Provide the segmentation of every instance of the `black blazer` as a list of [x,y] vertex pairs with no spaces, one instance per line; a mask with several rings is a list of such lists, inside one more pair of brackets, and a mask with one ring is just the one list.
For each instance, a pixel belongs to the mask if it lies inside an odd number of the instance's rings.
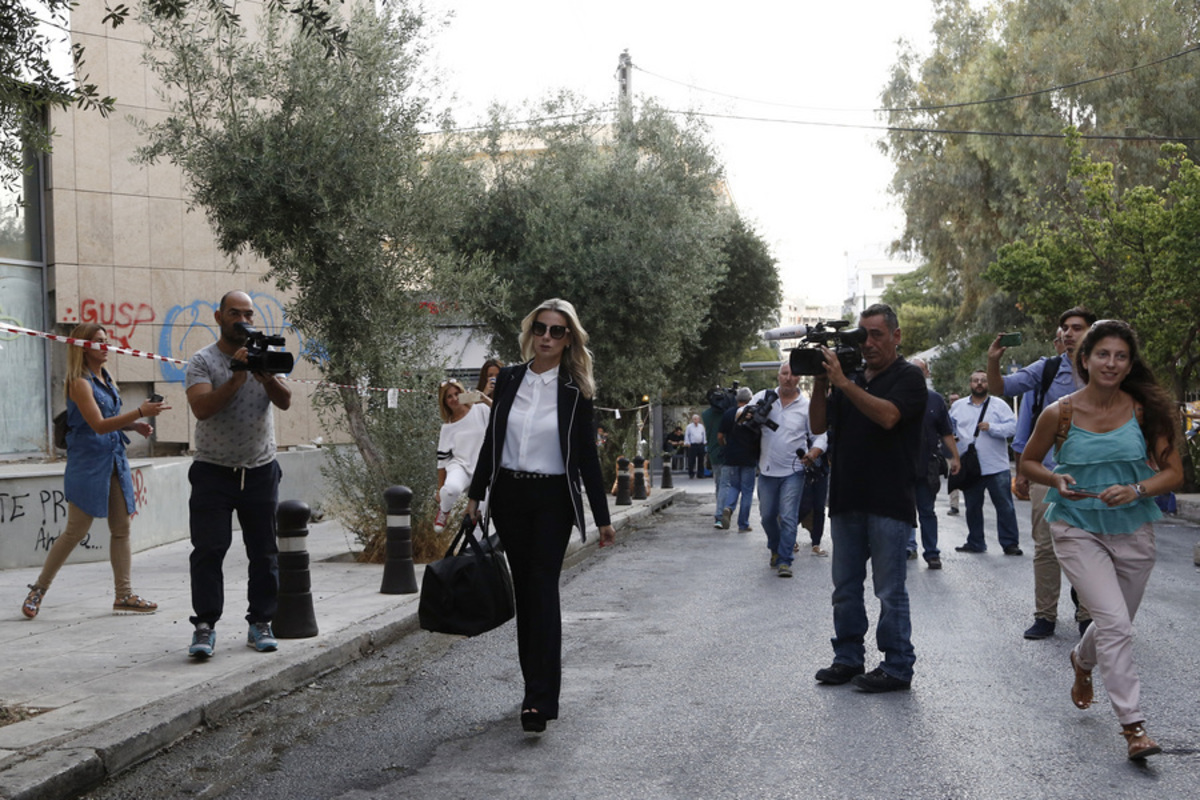
[[[580,481],[586,491],[596,526],[603,526],[611,524],[595,438],[594,407],[591,399],[585,398],[564,365],[559,371],[557,404],[559,437],[577,527],[586,542],[586,534]],[[520,364],[502,368],[497,377],[492,411],[467,497],[479,501],[483,500],[489,487],[496,479],[508,429],[508,419],[515,398],[529,364]]]

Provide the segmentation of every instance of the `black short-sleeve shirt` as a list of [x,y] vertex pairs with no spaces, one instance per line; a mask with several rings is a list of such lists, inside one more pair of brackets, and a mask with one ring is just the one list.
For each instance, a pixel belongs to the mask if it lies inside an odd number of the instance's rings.
[[870,394],[891,401],[900,411],[901,419],[891,430],[885,429],[868,418],[838,389],[830,394],[828,409],[831,454],[830,513],[865,512],[903,521],[915,526],[915,482],[918,474],[923,474],[922,451],[922,426],[928,395],[922,371],[899,356],[896,361],[868,382],[863,372],[857,373],[851,378]]
[[757,466],[760,447],[759,437],[748,431],[745,426],[736,424],[735,416],[742,407],[735,406],[724,412],[719,430],[725,437],[724,464],[730,466]]

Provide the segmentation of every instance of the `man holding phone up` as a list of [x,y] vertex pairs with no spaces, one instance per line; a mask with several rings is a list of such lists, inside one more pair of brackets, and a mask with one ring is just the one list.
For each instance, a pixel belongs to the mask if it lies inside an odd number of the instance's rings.
[[[999,366],[1005,350],[999,335],[987,351],[988,383],[1007,397],[1033,391],[1030,403],[1022,404],[1017,430],[1011,446],[1020,459],[1040,410],[1077,389],[1073,365],[1077,346],[1097,316],[1085,307],[1077,306],[1063,312],[1059,319],[1059,332],[1065,352],[1056,357],[1039,359],[1008,376],[1002,376]],[[1034,640],[1048,638],[1054,634],[1061,587],[1061,569],[1054,552],[1048,523],[1044,519],[1048,487],[1030,484],[1022,477],[1018,477],[1018,488],[1027,487],[1032,507],[1032,533],[1034,544],[1035,617],[1033,625],[1024,632],[1024,638]],[[1086,608],[1077,605],[1076,619],[1082,632],[1092,619]],[[1052,449],[1042,461],[1051,471],[1056,465]]]

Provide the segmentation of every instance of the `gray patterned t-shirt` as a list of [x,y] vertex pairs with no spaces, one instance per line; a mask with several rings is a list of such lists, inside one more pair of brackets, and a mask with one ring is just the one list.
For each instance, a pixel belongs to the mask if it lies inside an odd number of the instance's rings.
[[[233,468],[257,468],[275,460],[276,450],[271,402],[263,385],[250,376],[223,410],[204,420],[197,420],[195,460]],[[232,379],[231,357],[223,353],[215,342],[193,355],[187,365],[185,388],[208,382],[215,389]]]

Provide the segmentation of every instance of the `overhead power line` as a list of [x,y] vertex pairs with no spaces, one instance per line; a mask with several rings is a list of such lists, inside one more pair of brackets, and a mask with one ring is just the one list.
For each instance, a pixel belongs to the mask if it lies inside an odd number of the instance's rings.
[[946,104],[872,108],[823,108],[750,98],[709,89],[661,75],[634,64],[635,69],[655,78],[709,94],[735,100],[763,105],[810,111],[870,111],[878,113],[940,110],[1006,102],[1060,91],[1114,78],[1164,63],[1200,51],[1200,45],[1195,45],[1168,56],[1121,70],[1068,83],[1017,94]]

